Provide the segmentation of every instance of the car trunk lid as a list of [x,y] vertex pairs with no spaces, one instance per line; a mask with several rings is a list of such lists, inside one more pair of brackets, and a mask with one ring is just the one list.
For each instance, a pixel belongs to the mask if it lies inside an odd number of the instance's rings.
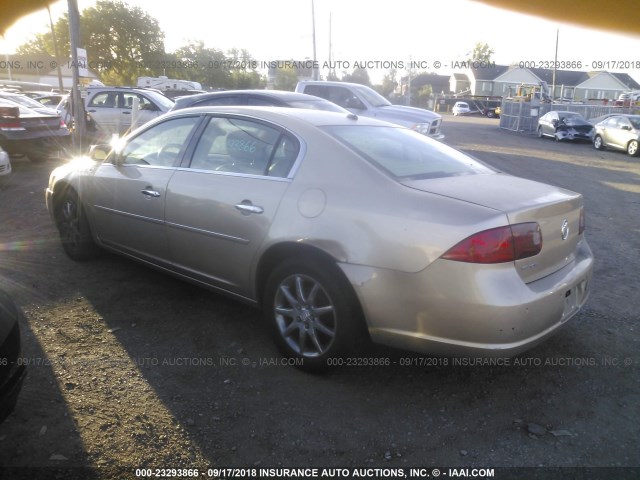
[[61,117],[58,115],[29,115],[21,114],[20,119],[21,125],[30,131],[45,130],[58,130],[61,126]]
[[527,283],[540,279],[564,267],[574,259],[577,246],[580,239],[579,229],[583,200],[581,194],[544,184],[503,174],[489,174],[485,175],[470,175],[423,180],[408,180],[402,182],[405,186],[491,208],[505,213],[510,224],[536,222],[540,226],[543,242],[541,252],[537,255],[516,261],[515,266],[522,279]]

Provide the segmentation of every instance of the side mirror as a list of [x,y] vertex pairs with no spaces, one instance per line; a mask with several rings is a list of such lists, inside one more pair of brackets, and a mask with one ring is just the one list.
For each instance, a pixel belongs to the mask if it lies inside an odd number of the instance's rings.
[[630,131],[633,129],[628,125],[623,125],[622,124],[621,129],[626,131]]
[[102,162],[107,158],[109,154],[113,149],[110,145],[104,144],[99,145],[92,145],[89,152],[89,157],[93,160]]

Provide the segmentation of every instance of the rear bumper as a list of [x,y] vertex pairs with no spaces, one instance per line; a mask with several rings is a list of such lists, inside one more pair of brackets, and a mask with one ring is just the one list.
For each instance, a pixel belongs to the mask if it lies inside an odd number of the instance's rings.
[[371,338],[375,342],[413,351],[440,355],[513,356],[531,348],[551,335],[577,313],[587,300],[593,271],[593,256],[585,239],[579,242],[575,260],[549,276],[528,284],[523,282],[512,264],[479,265],[443,260],[438,260],[421,272],[414,274],[344,264],[340,265],[351,282],[362,305]]
[[23,153],[27,153],[35,148],[44,148],[56,151],[68,147],[70,142],[70,136],[68,130],[62,129],[58,131],[34,132],[12,132],[11,135],[4,135],[0,131],[0,136],[2,136],[2,146],[9,154]]

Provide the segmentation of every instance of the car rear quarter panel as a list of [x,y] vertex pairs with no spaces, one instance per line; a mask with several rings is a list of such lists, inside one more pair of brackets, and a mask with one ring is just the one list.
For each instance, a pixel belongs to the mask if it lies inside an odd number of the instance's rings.
[[418,191],[399,184],[324,132],[306,131],[307,152],[280,206],[263,250],[283,241],[293,241],[315,246],[329,254],[338,261],[415,273],[425,268],[452,246],[472,233],[506,224],[507,220],[504,214],[492,209],[429,193]]

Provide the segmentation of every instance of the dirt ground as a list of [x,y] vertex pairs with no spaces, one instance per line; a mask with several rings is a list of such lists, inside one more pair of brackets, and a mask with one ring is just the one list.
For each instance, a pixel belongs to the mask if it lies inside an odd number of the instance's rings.
[[[108,253],[94,262],[74,263],[65,256],[44,206],[44,188],[55,161],[37,165],[15,158],[11,181],[0,190],[0,287],[10,293],[23,311],[23,360],[30,369],[15,411],[0,427],[0,478],[141,478],[140,469],[186,478],[193,474],[169,469],[199,469],[199,477],[216,478],[212,469],[227,468],[257,469],[268,468],[534,467],[551,479],[553,467],[577,467],[575,479],[604,472],[611,478],[640,478],[640,345],[638,332],[640,316],[640,162],[622,153],[595,151],[590,145],[557,143],[498,130],[497,120],[447,117],[442,128],[448,142],[507,172],[579,191],[586,197],[588,240],[598,260],[590,299],[586,308],[552,339],[503,366],[487,366],[470,359],[463,365],[451,359],[429,359],[381,347],[372,347],[369,356],[388,360],[389,366],[341,368],[324,375],[308,375],[288,365],[279,356],[256,310]],[[503,471],[494,478],[523,478],[523,471]],[[588,470],[584,467],[614,467],[610,470]]]

